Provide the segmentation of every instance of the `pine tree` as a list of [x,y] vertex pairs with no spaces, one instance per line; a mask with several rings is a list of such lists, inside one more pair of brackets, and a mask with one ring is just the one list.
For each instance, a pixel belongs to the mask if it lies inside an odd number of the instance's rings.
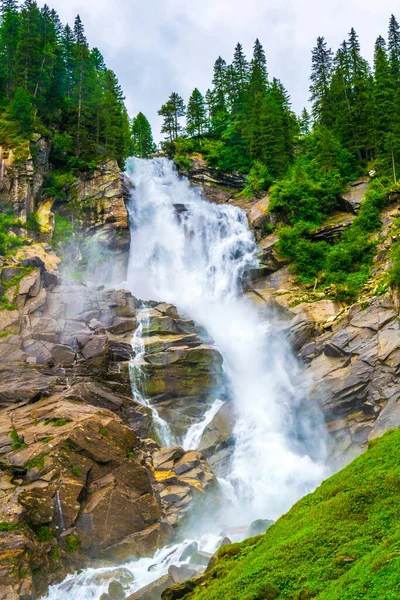
[[268,77],[265,52],[261,44],[257,38],[253,48],[253,57],[251,63],[250,74],[249,89],[250,93],[253,97],[257,94],[262,94],[266,91],[268,79]]
[[40,74],[40,70],[43,58],[42,53],[43,48],[42,25],[42,18],[41,13],[34,0],[26,0],[20,13],[20,23],[18,37],[18,42],[15,55],[15,85],[22,87],[29,94],[33,97]]
[[388,47],[390,66],[393,79],[395,84],[399,86],[400,80],[400,28],[398,23],[393,13],[390,18],[388,34]]
[[151,154],[156,153],[156,146],[154,142],[150,123],[142,112],[139,112],[132,122],[131,132],[132,136],[132,155],[142,158],[149,158]]
[[394,91],[392,85],[392,79],[390,71],[390,66],[387,54],[385,40],[380,36],[376,39],[374,59],[374,86],[373,90],[374,96],[374,120],[375,146],[378,152],[384,150],[387,134],[391,133],[394,115],[393,113],[394,109],[393,98]]
[[237,82],[239,94],[243,93],[247,86],[249,82],[249,65],[243,50],[243,46],[239,43],[238,43],[235,48],[233,61],[232,65],[234,70]]
[[329,88],[331,80],[333,63],[333,54],[331,49],[327,47],[327,43],[323,37],[318,37],[316,46],[312,52],[312,70],[310,78],[311,82],[310,88],[310,101],[313,102],[312,113],[315,120],[321,123],[328,123],[329,119]]
[[18,4],[17,0],[1,0],[1,13],[0,36],[0,90],[7,100],[11,97],[14,80],[14,73],[15,55],[18,42],[18,38],[20,19],[18,11]]
[[35,120],[34,115],[34,110],[31,102],[31,98],[24,88],[20,87],[15,90],[13,99],[10,105],[9,113],[12,120],[16,121],[19,126],[19,134],[29,139],[32,135],[34,128],[34,124]]
[[199,90],[195,88],[188,102],[186,116],[186,130],[189,135],[197,137],[199,140],[203,135],[206,124],[206,111],[205,102],[203,97]]
[[166,103],[161,108],[158,112],[159,115],[164,117],[164,121],[161,130],[162,133],[166,133],[169,141],[175,140],[183,130],[183,129],[180,123],[180,118],[185,116],[186,108],[183,100],[177,93],[173,92]]
[[311,117],[309,113],[306,108],[303,108],[303,109],[299,118],[299,130],[301,135],[307,135],[311,130]]

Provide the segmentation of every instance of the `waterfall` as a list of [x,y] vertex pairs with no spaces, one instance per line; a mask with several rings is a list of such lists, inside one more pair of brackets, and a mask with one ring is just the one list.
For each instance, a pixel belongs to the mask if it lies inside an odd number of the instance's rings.
[[192,425],[188,430],[186,434],[182,443],[182,447],[186,450],[197,449],[207,425],[209,425],[220,409],[224,403],[223,401],[217,398],[206,413],[201,421]]
[[[170,302],[208,330],[223,358],[226,375],[229,380],[236,421],[234,430],[235,444],[229,471],[219,482],[229,508],[223,517],[225,526],[246,525],[258,518],[276,519],[303,495],[313,489],[326,475],[322,451],[319,457],[315,449],[323,438],[323,430],[312,424],[303,412],[302,403],[307,391],[299,380],[300,369],[285,340],[273,334],[273,319],[262,320],[254,307],[242,294],[243,276],[248,268],[256,266],[256,245],[244,212],[234,206],[213,204],[204,200],[200,191],[178,176],[172,163],[166,159],[141,160],[129,159],[128,174],[134,187],[129,208],[132,240],[127,285],[135,296],[147,300]],[[131,593],[166,573],[169,566],[185,564],[180,558],[184,550],[196,540],[199,549],[213,554],[221,540],[222,527],[216,516],[211,514],[211,521],[196,522],[196,531],[191,530],[183,541],[158,550],[154,557],[128,561],[122,565],[133,577],[127,593]],[[91,568],[67,577],[63,582],[48,589],[47,600],[79,600],[98,599],[107,589],[109,575],[119,579],[122,568],[118,567]],[[142,310],[132,344],[135,355],[131,363],[132,392],[136,400],[152,410],[154,424],[161,441],[167,446],[171,441],[169,428],[141,392],[141,365],[145,351],[146,311]],[[205,429],[224,403],[216,397],[206,413],[187,432],[182,444],[187,448],[197,446]]]
[[139,317],[139,322],[134,334],[132,341],[132,346],[134,355],[129,365],[131,380],[132,395],[137,402],[150,409],[152,414],[152,419],[154,430],[159,442],[163,446],[172,446],[175,442],[174,437],[167,422],[161,418],[158,412],[144,396],[141,387],[142,380],[145,376],[141,368],[141,362],[145,353],[145,347],[143,334],[148,329],[149,319],[145,309],[143,309]]
[[[192,188],[187,180],[179,178],[172,162],[164,158],[151,160],[130,159],[127,171],[134,187],[130,208],[132,242],[128,271],[128,287],[138,298],[171,302],[206,328],[223,356],[226,373],[229,379],[235,405],[236,423],[234,433],[236,441],[228,483],[233,486],[244,519],[275,518],[284,512],[298,499],[317,485],[325,474],[323,463],[310,454],[299,407],[305,392],[299,384],[299,368],[286,342],[268,334],[273,324],[261,321],[258,312],[242,294],[243,275],[248,268],[256,265],[256,245],[243,211],[231,205],[219,205],[206,201],[198,188]],[[309,438],[321,436],[321,432],[308,429]]]

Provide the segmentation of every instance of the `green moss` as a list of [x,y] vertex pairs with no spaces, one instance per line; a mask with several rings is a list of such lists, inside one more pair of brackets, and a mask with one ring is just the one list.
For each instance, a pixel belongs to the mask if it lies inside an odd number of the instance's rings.
[[81,477],[81,473],[79,469],[71,462],[69,462],[68,465],[73,475],[74,475],[77,477]]
[[0,532],[9,532],[14,531],[19,529],[19,525],[17,524],[13,524],[5,522],[0,521]]
[[200,580],[194,591],[183,597],[188,600],[263,600],[267,598],[295,600],[397,600],[400,596],[400,504],[398,500],[400,488],[400,429],[371,442],[369,450],[343,470],[327,480],[314,492],[301,500],[262,536],[220,549],[215,566]]
[[16,430],[14,426],[13,428],[9,434],[11,438],[13,440],[12,447],[12,451],[20,449],[28,447],[27,446],[24,441],[23,438],[20,438],[17,431]]
[[53,531],[52,530],[49,526],[43,525],[41,526],[40,526],[36,533],[37,539],[38,537],[39,542],[43,542],[42,543],[51,541],[54,537]]
[[70,553],[80,549],[81,546],[79,540],[76,536],[72,535],[70,535],[65,538],[65,547],[66,551]]
[[104,437],[108,436],[108,433],[106,429],[105,428],[101,428],[100,430],[100,434]]
[[39,471],[41,471],[44,467],[44,460],[46,455],[45,454],[41,454],[31,459],[26,465],[27,472],[28,471],[34,468],[35,468]]
[[61,427],[72,421],[69,419],[56,419],[52,418],[54,419],[46,419],[44,422],[45,425],[49,425],[49,424],[54,427]]

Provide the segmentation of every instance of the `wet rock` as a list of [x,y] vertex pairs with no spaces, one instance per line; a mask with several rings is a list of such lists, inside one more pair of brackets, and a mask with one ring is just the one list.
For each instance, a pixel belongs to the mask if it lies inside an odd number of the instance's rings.
[[161,596],[163,592],[174,584],[174,581],[171,576],[167,574],[146,586],[140,590],[129,596],[126,600],[160,600]]
[[197,542],[193,542],[187,546],[184,550],[179,558],[179,562],[183,562],[190,558],[199,548],[199,546]]
[[180,567],[173,565],[169,567],[168,572],[175,584],[176,583],[183,583],[188,580],[198,576],[198,572],[196,570],[189,567],[185,565],[179,566]]
[[125,591],[123,587],[119,581],[113,580],[115,581],[111,581],[108,587],[108,594],[111,598],[113,600],[124,600],[126,597]]
[[247,532],[246,537],[251,537],[259,535],[264,534],[269,527],[274,524],[274,521],[266,519],[259,519],[251,523]]
[[76,355],[75,351],[71,347],[64,345],[56,344],[51,347],[50,352],[55,364],[58,365],[71,365],[75,362]]
[[340,198],[343,209],[354,214],[358,214],[368,188],[369,182],[369,177],[362,177],[350,184],[349,191],[345,193],[340,195]]
[[196,551],[191,557],[188,564],[192,565],[207,566],[209,562],[212,557],[212,554],[202,551]]

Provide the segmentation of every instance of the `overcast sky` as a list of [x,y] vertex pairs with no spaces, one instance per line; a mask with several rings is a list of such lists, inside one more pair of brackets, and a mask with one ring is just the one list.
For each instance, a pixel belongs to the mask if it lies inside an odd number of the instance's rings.
[[48,0],[48,4],[57,10],[63,22],[73,23],[75,15],[79,13],[84,23],[89,44],[98,47],[104,55],[107,66],[115,71],[125,93],[127,107],[131,117],[141,111],[151,120],[155,139],[160,140],[160,122],[157,111],[172,91],[176,91],[187,100],[193,88],[197,87],[204,93],[210,85],[214,60],[220,55],[227,61],[231,61],[234,47],[239,40],[250,57],[255,38],[259,38],[266,52],[269,75],[281,79],[291,96],[294,110],[299,113],[308,100],[308,80],[310,68],[310,53],[318,35],[324,36],[335,51],[353,25],[359,35],[364,56],[372,61],[374,41],[379,34],[386,36],[388,21],[393,11],[400,21],[400,4],[387,0],[271,0],[153,0]]

